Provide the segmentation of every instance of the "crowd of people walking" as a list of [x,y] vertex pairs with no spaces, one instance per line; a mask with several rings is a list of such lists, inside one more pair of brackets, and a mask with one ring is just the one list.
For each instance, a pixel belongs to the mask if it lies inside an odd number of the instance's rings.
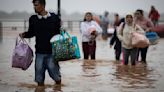
[[[149,45],[147,45],[144,47],[140,48],[140,46],[138,47],[134,46],[133,41],[134,32],[138,33],[138,35],[142,35],[142,37],[147,37],[144,35],[148,32],[152,31],[151,29],[155,26],[153,25],[158,25],[158,21],[160,16],[158,12],[153,5],[147,19],[144,15],[144,11],[142,9],[138,9],[133,13],[129,13],[127,14],[122,18],[117,14],[114,15],[114,23],[112,23],[109,19],[109,12],[106,11],[103,16],[101,16],[99,20],[95,20],[93,13],[89,12],[85,13],[84,18],[80,25],[80,30],[82,38],[82,48],[84,59],[85,60],[96,60],[96,38],[100,35],[102,36],[103,40],[107,40],[109,36],[108,32],[108,28],[111,27],[115,30],[114,31],[111,37],[109,44],[112,49],[113,44],[114,45],[115,53],[115,57],[116,61],[121,61],[121,52],[123,55],[122,60],[124,65],[128,65],[130,59],[132,66],[136,65],[136,61],[140,61],[142,63],[146,64],[147,62],[146,58]],[[50,41],[51,38],[55,35],[61,34],[60,33],[61,24],[61,20],[60,18],[57,14],[48,12],[45,9],[46,4],[45,0],[33,0],[33,4],[36,14],[31,16],[29,19],[29,28],[27,32],[20,33],[20,37],[25,38],[29,38],[36,37],[35,54],[36,54],[35,63],[35,81],[37,82],[38,86],[44,86],[45,76],[45,72],[47,69],[49,74],[52,79],[53,79],[55,84],[60,85],[61,85],[61,78],[60,67],[58,61],[54,62],[52,54],[52,47]],[[141,55],[141,60],[139,60],[140,58],[140,53]],[[128,58],[130,57],[131,59]]]
[[[97,23],[96,24],[97,18],[94,23],[94,18],[91,18],[90,23],[89,21],[85,21],[81,23],[80,29],[82,32],[82,45],[84,57],[84,59],[88,59],[89,52],[93,54],[91,54],[91,59],[95,59],[96,43],[96,39],[94,39],[94,41],[92,45],[88,44],[90,40],[89,37],[92,36],[91,33],[89,33],[91,27],[93,27],[96,34],[95,38],[100,34],[101,32],[102,39],[107,40],[110,35],[108,32],[109,27],[114,29],[114,31],[111,37],[110,36],[110,40],[109,44],[111,49],[114,44],[115,55],[115,59],[116,61],[120,61],[121,56],[121,52],[123,55],[122,60],[124,65],[128,65],[129,57],[130,55],[131,57],[131,64],[134,65],[138,61],[146,65],[147,63],[147,62],[146,58],[149,45],[145,46],[147,47],[141,47],[143,48],[137,47],[137,48],[132,45],[132,36],[133,31],[135,31],[141,34],[146,37],[145,33],[151,32],[154,26],[158,25],[158,21],[160,17],[159,13],[158,12],[153,5],[152,7],[151,5],[151,9],[149,14],[147,18],[144,14],[144,12],[142,9],[138,9],[133,13],[125,15],[127,16],[121,17],[120,17],[118,13],[114,14],[114,20],[112,23],[110,20],[109,12],[105,11],[103,16],[99,16],[99,22]],[[87,44],[86,42],[87,46],[88,47],[84,46],[84,39],[86,39],[86,34],[88,38]],[[86,27],[87,24],[87,28],[84,29],[84,25]],[[88,29],[88,33],[84,34]],[[90,14],[93,16],[93,15],[91,12]],[[87,14],[86,12],[85,19]],[[86,47],[87,49],[87,50],[85,49]]]

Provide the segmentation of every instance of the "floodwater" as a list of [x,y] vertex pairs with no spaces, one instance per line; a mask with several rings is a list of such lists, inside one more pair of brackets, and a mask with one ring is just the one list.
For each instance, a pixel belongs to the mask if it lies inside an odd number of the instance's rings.
[[[12,68],[11,65],[11,58],[14,46],[15,46],[15,41],[16,37],[19,32],[5,31],[7,32],[3,32],[3,38],[0,42],[0,92],[164,92],[164,51],[164,39],[162,38],[160,39],[159,44],[149,47],[147,58],[147,66],[143,65],[139,63],[135,66],[130,66],[132,65],[126,66],[122,65],[121,61],[119,62],[114,61],[114,52],[113,48],[109,48],[109,41],[104,41],[98,38],[97,44],[96,61],[84,61],[82,53],[81,52],[82,58],[78,60],[72,60],[68,61],[60,62],[62,78],[62,85],[60,86],[54,85],[53,80],[49,76],[46,71],[45,87],[38,87],[34,81],[34,61],[28,70],[24,71],[20,69]],[[81,49],[81,44],[80,37],[78,32],[74,32],[70,34],[78,35],[79,41],[80,51]],[[34,51],[34,39],[31,39],[29,44]]]

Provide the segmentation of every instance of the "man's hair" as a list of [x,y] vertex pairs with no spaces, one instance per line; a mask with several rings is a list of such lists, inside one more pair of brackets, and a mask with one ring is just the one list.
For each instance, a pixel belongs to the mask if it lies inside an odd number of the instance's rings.
[[106,18],[109,14],[109,12],[107,11],[106,12],[105,10],[104,15]]
[[44,0],[33,0],[32,3],[35,3],[37,1],[41,4],[45,6],[46,5],[46,1]]
[[116,16],[119,16],[119,14],[117,13],[113,14]]
[[141,9],[137,9],[136,12],[140,12],[141,15],[143,15],[144,11]]

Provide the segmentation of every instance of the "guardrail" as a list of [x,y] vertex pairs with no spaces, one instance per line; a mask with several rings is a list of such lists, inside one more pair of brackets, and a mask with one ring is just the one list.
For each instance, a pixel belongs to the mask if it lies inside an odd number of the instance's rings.
[[[15,31],[13,30],[20,31],[27,31],[28,29],[28,20],[26,19],[0,19],[0,35],[3,35],[1,34],[3,30],[4,31]],[[79,31],[81,21],[79,20],[64,20],[66,21],[62,21],[63,26],[66,30],[71,31]],[[164,23],[164,20],[160,20],[159,23]]]
[[[7,31],[5,30],[12,31],[12,30],[15,31],[13,30],[22,31],[20,30],[24,31],[27,31],[28,29],[28,20],[24,20],[18,19],[20,20],[12,19],[10,20],[0,20],[1,27],[0,25],[1,29],[1,31]],[[80,26],[80,22],[82,21],[74,20],[69,20],[65,21],[62,21],[62,25],[66,30],[73,31],[78,31]]]

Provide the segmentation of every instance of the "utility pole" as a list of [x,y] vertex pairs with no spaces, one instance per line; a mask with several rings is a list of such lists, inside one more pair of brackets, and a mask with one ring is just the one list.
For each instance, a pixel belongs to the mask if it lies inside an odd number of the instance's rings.
[[3,31],[2,28],[2,22],[0,20],[0,42],[1,42],[3,37],[2,32]]
[[61,14],[60,9],[61,11],[60,6],[60,0],[58,0],[58,14],[60,18],[61,16]]

